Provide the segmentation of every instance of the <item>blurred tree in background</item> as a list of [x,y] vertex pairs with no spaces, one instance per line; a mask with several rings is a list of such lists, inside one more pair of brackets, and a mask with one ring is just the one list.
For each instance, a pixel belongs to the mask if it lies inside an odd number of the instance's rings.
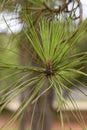
[[[18,15],[18,17],[14,19],[19,19],[22,24],[23,28],[19,33],[15,34],[11,34],[14,39],[16,39],[16,42],[13,42],[13,38],[10,43],[11,48],[9,50],[9,41],[6,47],[3,47],[3,41],[0,45],[0,49],[2,49],[10,52],[11,53],[2,52],[0,55],[1,59],[0,64],[0,70],[3,74],[3,78],[2,75],[0,81],[4,81],[10,82],[5,85],[8,87],[3,87],[0,93],[0,100],[1,112],[7,104],[13,99],[17,96],[21,94],[21,105],[18,109],[13,115],[10,121],[13,121],[21,115],[22,115],[20,130],[26,130],[26,118],[31,116],[31,122],[29,127],[33,130],[50,130],[52,122],[52,110],[53,112],[52,104],[55,93],[57,99],[58,105],[58,109],[61,121],[62,129],[64,129],[64,121],[62,111],[66,104],[66,102],[63,96],[63,92],[61,91],[66,91],[66,93],[72,103],[74,102],[73,98],[67,94],[72,91],[75,93],[72,89],[72,87],[77,89],[85,95],[86,95],[79,87],[77,84],[79,84],[85,88],[87,87],[84,83],[79,81],[79,77],[83,76],[87,76],[86,72],[84,70],[83,64],[86,63],[87,57],[87,52],[80,52],[79,46],[82,42],[86,33],[87,20],[82,22],[82,6],[80,0],[74,1],[76,0],[17,0],[1,0],[0,5],[0,11],[12,12],[16,12]],[[10,59],[3,58],[3,53],[10,55]],[[78,122],[80,122],[83,129],[84,125],[82,120]],[[10,31],[11,30],[6,20],[4,19]],[[20,59],[20,66],[16,59]],[[5,56],[6,58],[9,56]]]

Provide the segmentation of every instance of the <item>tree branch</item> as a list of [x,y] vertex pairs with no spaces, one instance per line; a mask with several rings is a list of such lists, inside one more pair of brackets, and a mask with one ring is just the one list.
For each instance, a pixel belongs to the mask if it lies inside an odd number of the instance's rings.
[[80,15],[80,19],[79,24],[81,24],[83,18],[83,14],[82,3],[81,4],[80,0],[78,0],[79,8]]
[[55,13],[59,13],[65,10],[67,7],[72,1],[73,0],[69,0],[67,3],[61,6],[57,9],[54,9],[48,6],[45,2],[43,3],[47,10],[49,10],[51,12]]

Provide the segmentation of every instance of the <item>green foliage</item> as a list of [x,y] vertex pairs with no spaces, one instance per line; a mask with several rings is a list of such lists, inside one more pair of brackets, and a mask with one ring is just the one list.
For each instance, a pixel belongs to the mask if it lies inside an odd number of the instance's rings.
[[[1,74],[0,82],[8,82],[5,87],[2,88],[0,92],[0,112],[2,112],[9,102],[11,102],[14,98],[18,96],[24,92],[29,90],[30,88],[29,95],[31,96],[26,96],[26,98],[16,112],[13,114],[9,123],[16,120],[26,109],[29,105],[36,104],[40,97],[47,94],[51,88],[53,90],[57,98],[58,106],[57,110],[60,114],[62,129],[64,130],[64,121],[62,111],[66,106],[67,104],[65,99],[62,94],[62,91],[66,91],[69,98],[69,99],[76,109],[76,105],[74,100],[72,96],[68,95],[68,92],[73,92],[74,94],[78,94],[68,86],[71,86],[77,89],[82,93],[87,96],[87,94],[82,91],[79,87],[80,84],[83,88],[87,88],[87,86],[80,81],[79,82],[79,77],[82,76],[87,77],[87,73],[83,70],[83,64],[87,62],[87,52],[79,52],[77,48],[78,44],[82,39],[87,31],[87,20],[83,21],[82,24],[77,27],[74,24],[72,19],[71,21],[71,14],[68,16],[70,17],[65,20],[65,16],[61,13],[61,9],[59,13],[61,14],[58,18],[54,18],[55,13],[57,17],[56,11],[59,12],[53,8],[51,8],[51,4],[49,4],[49,1],[45,2],[43,0],[37,1],[39,0],[28,0],[30,1],[22,2],[26,4],[20,8],[23,10],[18,12],[21,20],[23,20],[24,24],[23,30],[22,30],[24,34],[28,40],[27,44],[32,47],[34,55],[32,54],[32,50],[25,47],[26,51],[31,54],[33,58],[29,57],[30,58],[28,62],[31,64],[23,65],[19,65],[16,59],[18,58],[17,56],[18,52],[17,47],[14,42],[11,43],[12,47],[13,48],[9,48],[9,46],[4,47],[2,43],[0,46],[0,50],[1,48],[2,52],[0,55],[0,72],[3,73],[3,77]],[[80,114],[79,113],[80,120],[73,114],[83,129],[84,129],[84,122]],[[9,0],[2,2],[2,7],[4,7],[6,1],[8,3],[11,1]],[[24,60],[24,54],[21,54],[21,55]],[[29,7],[28,7],[26,3],[28,3]],[[24,44],[25,43],[21,43],[21,45]],[[20,1],[21,5],[23,4]],[[55,0],[54,3],[55,5]]]
[[[14,63],[12,64],[6,61],[6,63],[2,63],[0,60],[0,70],[3,71],[7,71],[12,70],[10,74],[8,74],[2,78],[0,80],[5,80],[17,75],[23,72],[24,76],[20,77],[14,81],[11,85],[7,87],[0,92],[1,97],[0,98],[0,111],[2,111],[11,100],[22,93],[26,90],[32,86],[33,86],[30,92],[31,96],[24,100],[21,105],[18,109],[13,115],[11,121],[15,120],[26,108],[29,105],[38,101],[38,100],[42,95],[47,93],[52,87],[54,91],[57,98],[58,104],[58,111],[60,111],[60,115],[62,123],[62,127],[64,127],[63,120],[62,110],[66,103],[65,99],[62,95],[62,90],[68,91],[72,91],[69,87],[68,89],[67,83],[76,88],[81,92],[84,93],[80,89],[76,83],[80,83],[77,77],[74,76],[77,74],[87,76],[87,74],[81,70],[80,69],[82,64],[86,62],[87,60],[87,52],[77,53],[75,48],[79,41],[81,37],[83,37],[86,31],[84,28],[87,21],[85,21],[78,27],[80,28],[76,28],[71,31],[70,29],[71,23],[68,22],[70,21],[66,21],[66,24],[62,23],[60,22],[62,21],[51,21],[50,23],[46,21],[46,20],[42,18],[40,24],[39,22],[38,28],[33,26],[33,22],[31,18],[25,17],[25,21],[27,26],[29,30],[29,32],[27,32],[24,27],[24,32],[29,40],[29,41],[38,57],[35,62],[36,62],[36,65],[26,66],[21,66],[17,65]],[[44,86],[48,86],[44,90],[40,93]],[[73,99],[69,98],[72,102],[73,104]],[[23,80],[25,81],[21,83],[22,79]],[[28,80],[27,77],[31,77]],[[83,87],[87,87],[84,85],[83,83]],[[70,26],[65,26],[68,24]]]

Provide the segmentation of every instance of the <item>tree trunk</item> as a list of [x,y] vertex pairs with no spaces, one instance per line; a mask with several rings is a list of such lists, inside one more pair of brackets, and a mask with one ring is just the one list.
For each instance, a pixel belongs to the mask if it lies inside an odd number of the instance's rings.
[[[26,130],[26,122],[30,122],[28,123],[31,124],[31,118],[32,120],[32,127],[31,125],[32,129],[30,130],[50,130],[50,129],[52,122],[52,114],[51,109],[53,97],[53,91],[51,88],[48,93],[45,94],[38,99],[37,103],[36,103],[28,107],[25,112],[21,121],[21,123],[20,130]],[[21,55],[20,56],[20,64],[24,66],[27,65],[32,64],[30,65],[35,64],[31,61],[33,61],[33,56],[31,59],[31,53],[28,52],[32,50],[33,50],[33,49],[29,43],[25,39],[21,42],[24,44],[20,44],[19,48],[20,52],[20,54],[23,54]],[[21,101],[25,100],[27,97],[28,96],[29,98],[29,93],[30,87],[29,90],[24,92],[21,96]],[[44,91],[47,87],[47,82],[43,87],[41,91]],[[34,59],[36,55],[37,54],[34,54]],[[32,115],[33,113],[33,117],[32,119]],[[36,106],[34,105],[36,104]],[[30,121],[29,119],[30,117]]]

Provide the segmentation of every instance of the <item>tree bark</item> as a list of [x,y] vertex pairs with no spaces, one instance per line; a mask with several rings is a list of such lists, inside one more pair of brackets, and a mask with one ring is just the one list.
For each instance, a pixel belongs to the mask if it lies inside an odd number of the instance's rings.
[[[35,106],[35,102],[33,105],[29,106],[28,107],[24,113],[23,117],[21,121],[20,130],[26,130],[26,122],[29,122],[30,125],[31,123],[30,124],[32,118],[32,129],[30,130],[50,130],[50,129],[52,122],[52,114],[51,110],[53,98],[53,91],[51,88],[48,93],[45,94],[39,98],[36,104],[36,106]],[[33,49],[26,39],[23,39],[22,44],[19,45],[20,54],[21,54],[23,55],[20,55],[19,60],[20,58],[20,64],[24,66],[27,65],[27,67],[30,63],[31,65],[35,63],[31,62],[33,61],[33,56],[31,59],[31,53],[29,53],[30,50],[34,50]],[[21,96],[21,101],[25,100],[28,96],[29,98],[29,95],[30,87],[27,92],[26,90]],[[46,89],[48,85],[48,83],[45,83],[45,84],[42,88],[40,92],[40,93]],[[33,115],[33,120],[32,117],[32,113]],[[36,56],[36,54],[33,55]],[[34,106],[35,107],[35,111],[34,108]],[[24,80],[26,80],[25,78]],[[34,115],[33,113],[34,111]],[[30,122],[29,120],[30,118]]]

